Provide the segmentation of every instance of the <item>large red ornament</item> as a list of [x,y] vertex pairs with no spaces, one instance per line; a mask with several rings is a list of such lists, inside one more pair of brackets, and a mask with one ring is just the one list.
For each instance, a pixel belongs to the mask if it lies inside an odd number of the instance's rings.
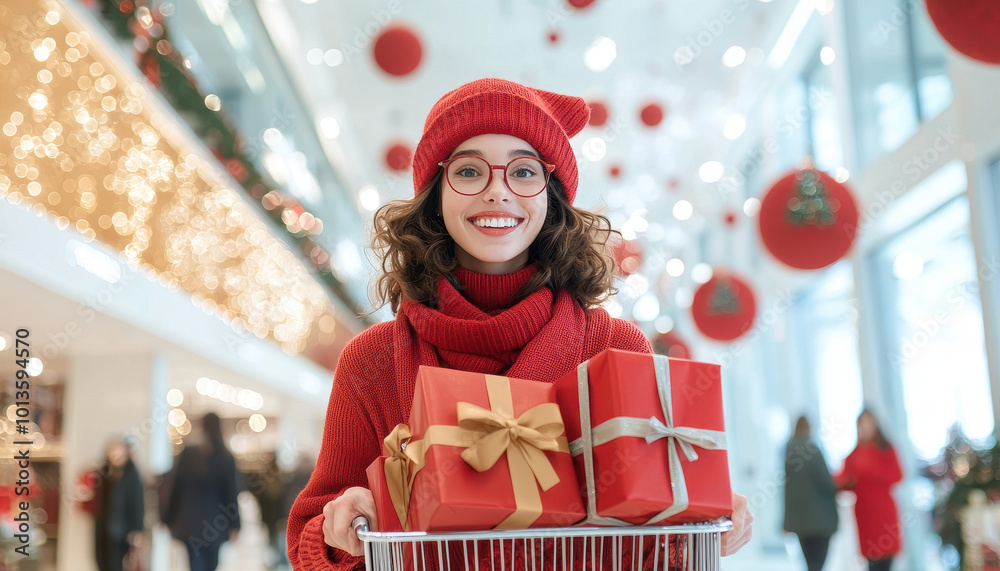
[[653,349],[655,353],[673,358],[688,359],[692,359],[692,353],[686,342],[678,335],[672,331],[659,335],[652,340]]
[[659,125],[664,117],[664,112],[661,106],[656,103],[650,103],[642,108],[640,115],[642,122],[646,125],[652,127]]
[[412,160],[412,152],[407,145],[400,143],[394,143],[386,150],[385,162],[389,169],[396,171],[405,171],[410,169]]
[[615,259],[616,269],[621,275],[626,276],[636,272],[641,268],[643,257],[643,250],[640,243],[636,240],[625,240],[615,234],[609,240],[609,244],[612,248]]
[[595,0],[568,0],[568,3],[575,8],[579,9],[586,8],[593,4]]
[[692,314],[696,327],[707,337],[721,341],[729,341],[740,337],[752,327],[756,312],[756,301],[752,290],[746,282],[729,274],[717,273],[717,275],[699,287],[695,293],[692,304]]
[[589,125],[597,127],[604,125],[608,118],[609,113],[607,107],[604,103],[596,101],[588,102],[591,112],[589,120]]
[[926,6],[929,16],[941,35],[954,49],[971,58],[987,63],[1000,64],[1000,3],[995,0],[926,0]]
[[813,169],[806,169],[788,174],[773,185],[762,201],[758,221],[763,244],[772,255],[784,264],[796,269],[816,269],[825,267],[842,258],[850,249],[855,239],[859,213],[856,203],[849,189],[823,172]]
[[392,25],[383,30],[375,42],[373,50],[376,62],[381,69],[390,75],[399,76],[404,76],[414,71],[418,66],[422,58],[422,46],[419,38],[414,31],[404,25]]

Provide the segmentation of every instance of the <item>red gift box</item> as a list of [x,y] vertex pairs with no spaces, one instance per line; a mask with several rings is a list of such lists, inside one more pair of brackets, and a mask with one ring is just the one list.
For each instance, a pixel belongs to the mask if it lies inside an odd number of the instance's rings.
[[[554,383],[570,440],[579,479],[587,484],[588,523],[608,525],[668,524],[702,521],[732,514],[731,491],[725,440],[720,369],[718,365],[610,349],[600,353]],[[590,439],[583,438],[581,424],[591,426]]]
[[422,366],[418,372],[409,423],[413,435],[405,454],[412,459],[413,480],[409,515],[410,529],[430,531],[459,531],[572,525],[584,518],[585,512],[552,384]]
[[388,490],[385,473],[385,462],[388,458],[383,456],[377,458],[368,466],[366,473],[368,478],[369,488],[373,495],[375,503],[377,520],[373,525],[375,530],[381,532],[394,532],[405,531],[400,521]]
[[383,456],[376,458],[369,466],[366,471],[370,490],[373,495],[376,507],[376,529],[380,532],[392,532],[405,531],[407,523],[406,516],[408,510],[410,490],[410,473],[409,458],[403,453],[410,436],[409,428],[404,424],[398,424],[384,440],[383,447]]

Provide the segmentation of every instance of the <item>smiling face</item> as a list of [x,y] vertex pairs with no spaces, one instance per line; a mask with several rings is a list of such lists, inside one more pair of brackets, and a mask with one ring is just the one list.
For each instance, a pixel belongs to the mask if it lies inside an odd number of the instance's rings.
[[[474,196],[466,196],[453,191],[444,176],[441,181],[441,213],[446,227],[455,244],[455,255],[460,265],[465,268],[487,274],[504,274],[518,270],[528,263],[528,249],[540,232],[546,215],[548,198],[546,190],[531,198],[524,198],[513,193],[504,182],[502,169],[495,169],[492,181],[484,191]],[[484,134],[468,139],[456,147],[449,158],[459,155],[483,156],[491,165],[505,165],[518,156],[538,156],[537,152],[524,140],[509,135]],[[510,173],[511,178],[525,175],[521,173]],[[489,173],[478,173],[485,178]]]

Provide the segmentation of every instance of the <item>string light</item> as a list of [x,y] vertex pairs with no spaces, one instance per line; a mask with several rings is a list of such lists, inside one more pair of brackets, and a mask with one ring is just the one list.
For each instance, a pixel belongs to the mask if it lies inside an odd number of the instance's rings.
[[[229,323],[238,320],[243,328],[260,338],[273,338],[286,352],[300,353],[318,336],[318,321],[333,318],[333,309],[323,288],[313,279],[299,259],[274,237],[258,216],[196,152],[172,119],[146,106],[148,88],[122,74],[79,23],[55,3],[27,0],[0,5],[0,71],[11,90],[0,102],[0,128],[9,142],[0,152],[0,198],[12,203],[29,203],[38,214],[47,214],[60,229],[72,227],[87,241],[98,240],[114,247],[129,266],[175,291],[181,287],[192,294],[195,305]],[[317,233],[323,228],[319,219],[290,209],[288,226]],[[204,100],[209,109],[221,109],[221,99],[211,94]]]
[[201,377],[196,382],[196,391],[200,394],[214,399],[233,404],[252,410],[260,410],[263,406],[264,402],[261,394],[253,390],[237,387],[205,377]]
[[248,421],[250,428],[255,432],[260,433],[266,428],[267,424],[266,419],[263,415],[258,414],[254,414],[250,416]]

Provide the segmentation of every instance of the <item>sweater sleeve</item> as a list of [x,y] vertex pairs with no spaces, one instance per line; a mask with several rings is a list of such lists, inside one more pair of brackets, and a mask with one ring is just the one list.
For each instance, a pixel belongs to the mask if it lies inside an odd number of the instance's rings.
[[322,570],[345,571],[364,568],[364,559],[327,546],[323,531],[323,510],[326,504],[340,496],[347,488],[356,486],[367,487],[366,468],[380,452],[380,445],[371,417],[360,402],[356,387],[363,386],[372,373],[370,365],[374,359],[373,349],[363,340],[371,336],[363,332],[346,347],[338,363],[326,415],[321,449],[315,467],[307,485],[296,499],[289,515],[287,537],[289,559],[295,570]]
[[850,453],[844,460],[842,468],[833,478],[835,486],[839,489],[851,489],[857,484],[857,475],[855,471],[855,462],[857,450]]
[[611,318],[611,330],[610,347],[616,349],[644,353],[653,353],[652,347],[649,341],[641,331],[633,324],[625,320],[617,318]]

